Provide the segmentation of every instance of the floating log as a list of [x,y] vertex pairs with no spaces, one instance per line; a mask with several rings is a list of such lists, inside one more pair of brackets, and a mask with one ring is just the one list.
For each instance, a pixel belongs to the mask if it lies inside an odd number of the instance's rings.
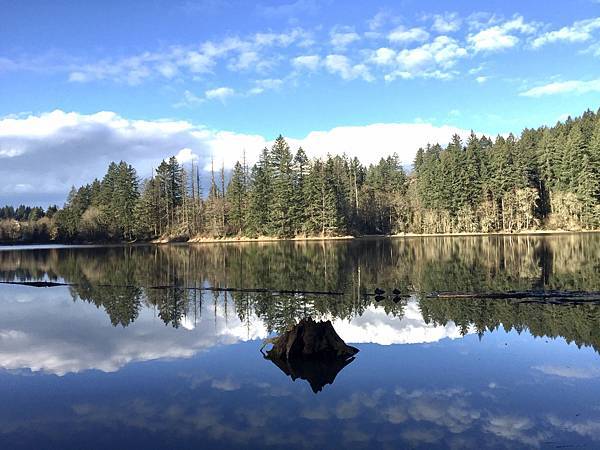
[[[310,295],[333,296],[343,296],[344,292],[320,291],[288,290],[281,290],[260,288],[248,289],[243,288],[215,287],[191,287],[172,285],[157,285],[147,287],[148,289],[161,290],[173,289],[194,290],[214,292],[230,292],[253,293],[261,293],[285,295]],[[79,283],[65,283],[41,281],[0,281],[0,284],[23,285],[33,287],[46,287],[69,286],[79,286]],[[138,285],[123,285],[101,284],[87,285],[88,286],[97,287],[126,288],[143,287]]]
[[[549,290],[530,290],[528,291],[481,292],[436,292],[421,294],[427,298],[450,299],[521,300],[520,303],[571,304],[589,303],[594,304],[600,304],[600,291],[571,291]],[[260,288],[201,287],[191,287],[172,285],[158,285],[147,287],[147,289],[176,289],[218,292],[261,293],[276,295],[288,295],[301,296],[305,295],[324,296],[344,296],[345,292],[327,291],[284,290]],[[68,283],[48,281],[0,281],[0,284],[29,286],[30,287],[44,287],[79,286],[79,283]],[[86,284],[86,287],[132,288],[143,287],[138,285]],[[385,300],[385,296],[377,293],[381,289],[376,289],[374,293],[365,293],[364,297],[374,297],[377,302]],[[391,299],[396,303],[403,298],[409,298],[411,293],[395,294]]]
[[54,282],[46,281],[0,281],[0,284],[21,285],[35,287],[50,287],[67,286],[71,286],[71,284],[67,283]]
[[542,290],[534,290],[532,291],[519,291],[466,293],[452,292],[437,292],[424,295],[427,298],[452,299],[474,299],[497,300],[525,300],[519,303],[547,303],[552,302],[557,304],[572,303],[600,302],[600,292],[594,291],[564,291],[552,290],[548,291]]

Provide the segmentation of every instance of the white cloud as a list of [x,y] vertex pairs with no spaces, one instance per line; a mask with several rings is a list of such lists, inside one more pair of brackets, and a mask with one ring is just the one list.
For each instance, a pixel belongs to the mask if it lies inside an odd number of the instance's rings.
[[565,93],[574,94],[584,94],[594,92],[600,92],[600,79],[588,80],[590,81],[574,80],[558,82],[554,82],[532,88],[520,93],[519,96],[532,97],[539,97],[547,95],[567,94]]
[[175,156],[178,161],[183,164],[191,163],[192,161],[195,162],[199,160],[199,155],[195,153],[194,152],[191,148],[182,148]]
[[460,18],[457,13],[445,13],[441,15],[434,15],[432,29],[442,34],[449,33],[457,31],[460,27],[462,22]]
[[196,51],[189,51],[184,54],[181,58],[177,58],[177,64],[184,67],[188,68],[191,72],[195,74],[202,73],[207,73],[211,71],[215,64],[215,61],[210,57],[205,54],[200,53]]
[[217,99],[223,101],[229,97],[233,96],[235,93],[234,89],[227,87],[221,87],[213,89],[207,90],[205,93],[205,97],[210,100]]
[[345,342],[352,343],[376,343],[380,345],[425,343],[437,342],[443,339],[459,339],[463,337],[460,328],[450,321],[445,326],[425,323],[417,301],[413,299],[405,306],[403,318],[399,318],[388,315],[383,309],[371,305],[358,317],[349,322],[347,320],[330,318],[336,331]]
[[513,19],[504,23],[486,28],[474,34],[469,34],[467,40],[476,52],[482,52],[480,51],[491,52],[514,47],[518,44],[520,39],[516,34],[530,34],[536,31],[535,25],[526,23],[522,16],[518,16]]
[[356,32],[350,31],[351,32],[346,32],[332,31],[330,35],[331,39],[330,41],[331,45],[337,48],[344,48],[352,43],[360,40],[360,36]]
[[220,379],[216,379],[212,381],[211,386],[215,389],[223,391],[232,391],[239,390],[241,386],[239,382],[229,379],[231,378],[227,378],[222,380]]
[[536,426],[534,422],[527,417],[508,415],[499,415],[497,416],[492,416],[488,419],[488,423],[484,427],[485,431],[489,432],[495,435],[508,440],[517,442],[530,447],[538,447],[542,441],[548,438],[547,434],[540,431],[536,431]]
[[478,76],[474,79],[478,82],[477,83],[481,84],[485,83],[488,79],[488,77],[486,76]]
[[390,14],[387,12],[383,11],[379,11],[376,15],[371,18],[367,23],[370,30],[373,31],[380,29],[390,18]]
[[248,91],[248,94],[253,95],[257,95],[262,93],[268,90],[276,90],[280,89],[284,82],[284,80],[278,79],[263,79],[261,80],[257,80],[254,82],[255,86]]
[[[163,120],[148,121],[127,119],[112,112],[101,112],[88,115],[57,110],[49,113],[0,119],[0,196],[13,202],[25,197],[18,197],[15,186],[26,180],[36,179],[35,190],[29,198],[39,201],[62,203],[72,185],[81,185],[103,175],[109,162],[124,159],[138,169],[139,176],[148,176],[156,165],[165,158],[179,152],[182,159],[196,158],[201,167],[210,168],[210,161],[213,156],[218,163],[224,161],[226,168],[231,168],[236,160],[240,159],[244,150],[250,163],[255,162],[261,150],[270,143],[264,136],[209,129],[187,121]],[[315,131],[299,139],[288,139],[293,148],[302,145],[310,156],[321,157],[330,154],[346,153],[368,164],[376,162],[383,157],[398,151],[402,162],[411,163],[418,148],[434,142],[446,143],[456,133],[466,138],[470,131],[447,126],[439,127],[424,123],[390,123],[336,128],[326,131]],[[64,171],[64,161],[69,161],[69,171]],[[278,83],[274,80],[264,81],[265,85]]]
[[302,146],[310,156],[325,157],[328,153],[335,154],[345,153],[352,157],[356,156],[365,164],[378,162],[380,158],[396,152],[404,163],[412,163],[418,147],[423,147],[430,143],[445,143],[449,142],[453,134],[458,134],[465,139],[469,136],[470,131],[448,126],[436,126],[426,123],[381,123],[372,125],[358,126],[337,127],[327,131],[314,131],[301,139],[288,139],[293,148]]
[[160,64],[157,67],[158,72],[164,77],[168,79],[170,79],[176,76],[178,72],[177,68],[174,64],[167,62],[166,63]]
[[453,75],[447,71],[456,64],[458,60],[467,56],[467,50],[459,45],[458,41],[447,36],[438,36],[431,42],[415,48],[409,49],[404,49],[399,52],[396,59],[398,65],[397,69],[386,76],[386,80],[391,81],[397,77],[404,78],[409,78],[417,76],[424,77],[447,78]]
[[259,63],[260,59],[258,53],[254,51],[246,51],[239,54],[228,66],[229,69],[233,71],[245,70],[255,66]]
[[411,42],[421,42],[426,41],[429,37],[429,33],[423,29],[418,27],[407,29],[401,26],[392,31],[388,36],[388,38],[391,42],[403,44]]
[[391,64],[395,60],[396,53],[393,49],[383,47],[375,50],[371,58],[374,63],[378,65],[387,65]]
[[597,29],[600,29],[600,17],[574,22],[572,26],[560,28],[560,29],[548,32],[543,34],[532,41],[532,45],[534,48],[538,48],[550,43],[562,41],[571,43],[588,41],[593,37],[592,33]]
[[[211,322],[211,327],[202,326],[203,318],[199,319],[199,325],[186,332],[165,326],[157,320],[152,310],[146,307],[141,310],[134,326],[115,332],[105,311],[80,300],[74,303],[62,288],[48,293],[41,298],[29,288],[16,288],[13,299],[3,298],[0,322],[0,368],[8,370],[31,369],[61,376],[70,373],[76,373],[91,369],[113,372],[133,361],[146,361],[164,358],[173,359],[191,357],[214,346],[267,337],[267,331],[263,322],[254,317],[249,324],[250,328],[230,312],[225,320],[226,311],[222,304],[218,304],[215,310],[205,311]],[[82,338],[73,341],[71,333],[75,333]],[[213,311],[216,316],[214,323],[212,317]]]
[[[270,59],[282,56],[278,49],[295,45],[302,48],[312,44],[311,33],[296,27],[290,31],[279,33],[257,33],[243,37],[234,36],[225,38],[220,41],[206,41],[194,46],[173,46],[153,52],[148,51],[118,59],[107,59],[85,64],[70,64],[62,68],[69,73],[68,81],[81,83],[104,80],[136,85],[148,80],[158,78],[172,79],[176,77],[188,77],[212,73],[223,58],[229,63],[225,67],[231,71],[249,70],[266,71],[271,67]],[[0,60],[0,66],[7,65]]]
[[174,105],[174,107],[179,107],[192,106],[197,105],[204,102],[206,100],[204,97],[200,97],[188,90],[185,90],[183,95],[183,99],[179,102]]
[[537,370],[547,375],[551,375],[564,378],[579,379],[591,379],[600,377],[600,369],[592,367],[578,367],[555,365],[543,365],[539,366],[534,366],[533,369]]
[[332,54],[325,57],[325,66],[330,73],[337,74],[341,76],[345,80],[352,80],[357,78],[361,78],[368,82],[374,80],[368,68],[365,64],[359,64],[353,65],[348,57],[344,55]]
[[[196,155],[201,166],[208,169],[212,155],[220,163],[222,159],[228,169],[240,157],[245,148],[249,160],[254,160],[267,142],[263,137],[209,129],[186,121],[166,120],[147,121],[126,119],[112,112],[102,112],[88,115],[57,110],[53,112],[23,117],[0,119],[0,202],[30,201],[62,204],[71,186],[79,186],[90,182],[96,177],[102,177],[109,162],[125,159],[137,169],[140,176],[148,176],[160,161],[185,149],[179,156],[183,157]],[[26,180],[36,179],[35,190],[26,196],[16,186]],[[65,160],[69,162],[69,171],[64,170]]]
[[314,71],[318,68],[320,61],[320,55],[302,55],[292,59],[292,63],[295,68],[300,69],[305,69],[310,71]]
[[279,79],[263,79],[261,80],[257,80],[255,83],[259,86],[265,89],[270,89],[275,90],[280,88],[283,84],[283,80]]
[[554,415],[548,415],[548,422],[559,429],[572,433],[576,433],[581,436],[588,437],[595,441],[600,441],[600,420],[597,419],[583,418],[579,420],[565,419],[560,418]]

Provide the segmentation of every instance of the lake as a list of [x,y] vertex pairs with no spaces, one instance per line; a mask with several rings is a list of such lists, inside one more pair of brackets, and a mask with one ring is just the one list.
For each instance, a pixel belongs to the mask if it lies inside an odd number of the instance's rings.
[[[309,242],[140,246],[5,248],[0,249],[0,280],[7,282],[56,282],[52,287],[0,284],[0,449],[37,449],[348,448],[600,448],[600,295],[582,295],[581,291],[600,292],[600,234],[564,234],[537,236],[445,237]],[[261,353],[263,342],[309,317],[317,321],[330,321],[341,339],[360,350],[353,359],[287,367]],[[376,288],[386,292],[375,298]]]

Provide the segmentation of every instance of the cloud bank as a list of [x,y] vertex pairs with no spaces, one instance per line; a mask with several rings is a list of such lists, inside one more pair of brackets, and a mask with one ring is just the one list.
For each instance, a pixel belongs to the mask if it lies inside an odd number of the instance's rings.
[[[102,176],[111,161],[125,160],[136,167],[140,176],[148,176],[161,160],[175,154],[184,163],[197,162],[204,170],[209,170],[213,157],[217,167],[223,163],[228,169],[245,154],[250,163],[255,162],[261,150],[270,144],[273,137],[210,129],[204,126],[181,120],[131,120],[109,111],[87,114],[57,110],[47,114],[0,118],[0,203],[30,202],[44,204],[63,201],[72,185],[82,185]],[[381,158],[396,152],[404,163],[410,163],[419,147],[435,142],[446,143],[454,133],[466,137],[470,131],[448,126],[436,126],[424,123],[383,123],[361,126],[338,127],[325,131],[315,131],[302,138],[288,139],[294,151],[301,145],[313,157],[344,153],[358,158],[365,164],[377,162]]]

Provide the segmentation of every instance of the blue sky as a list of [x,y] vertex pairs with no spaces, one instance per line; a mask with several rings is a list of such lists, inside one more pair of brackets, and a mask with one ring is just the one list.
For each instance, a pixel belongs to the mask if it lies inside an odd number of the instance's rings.
[[[40,188],[58,198],[69,185],[101,174],[106,161],[115,156],[140,164],[142,173],[170,152],[206,164],[211,157],[222,158],[227,166],[245,149],[251,156],[280,133],[317,155],[347,150],[368,160],[379,151],[352,148],[357,141],[386,151],[397,150],[407,162],[414,156],[416,142],[444,139],[450,131],[471,129],[493,135],[544,124],[600,106],[600,3],[596,0],[544,1],[341,1],[291,0],[256,3],[238,0],[128,1],[28,1],[0,0],[0,175],[5,162],[5,183],[0,182],[0,203],[3,198],[41,199]],[[41,187],[16,180],[39,157],[48,164],[69,158],[82,167],[77,178],[61,172],[61,165]],[[63,152],[60,142],[77,147]],[[374,124],[388,125],[385,130],[368,126]]]

